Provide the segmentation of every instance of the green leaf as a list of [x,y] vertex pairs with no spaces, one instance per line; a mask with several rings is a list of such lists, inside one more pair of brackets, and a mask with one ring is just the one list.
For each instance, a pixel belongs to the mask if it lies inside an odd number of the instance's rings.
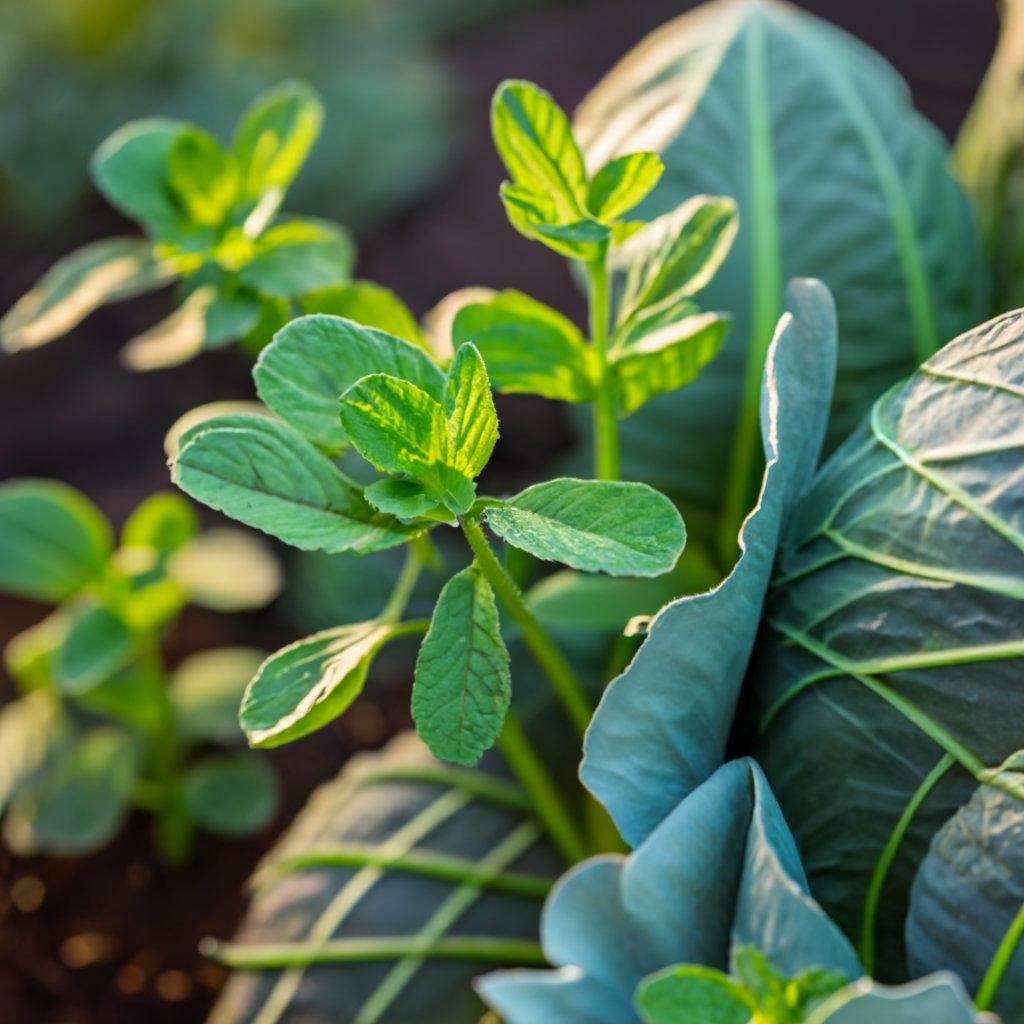
[[393,335],[334,316],[314,315],[295,320],[277,334],[273,342],[262,351],[253,372],[259,396],[274,412],[313,442],[330,452],[339,451],[349,440],[339,416],[338,404],[340,395],[362,378],[375,373],[384,373],[410,382],[440,402],[444,392],[445,375],[423,350]]
[[151,242],[141,238],[116,237],[89,244],[60,259],[29,292],[22,297],[0,321],[0,344],[7,353],[37,347],[65,334],[96,309],[107,303],[123,300],[161,287],[173,278],[172,269],[156,260]]
[[255,256],[239,271],[239,281],[266,296],[288,299],[294,299],[307,292],[336,284],[347,279],[354,261],[354,244],[346,231],[340,226],[326,221],[307,218],[287,220],[273,226],[257,240]]
[[447,452],[447,422],[444,408],[438,400],[417,386],[403,379],[383,373],[375,373],[362,378],[342,394],[341,421],[350,439],[360,454],[378,470],[388,473],[405,473],[419,478],[443,462]]
[[498,421],[486,368],[479,352],[471,342],[458,347],[447,377],[444,401],[444,410],[448,423],[445,463],[471,480],[479,475],[488,463],[498,438]]
[[703,369],[719,352],[728,334],[729,319],[714,313],[692,316],[660,329],[634,341],[629,347],[613,351],[611,359],[617,406],[621,416],[628,416],[656,396],[673,392],[696,381]]
[[192,506],[179,495],[172,492],[160,492],[145,499],[132,513],[124,525],[121,535],[121,546],[148,548],[164,554],[169,554],[180,548],[193,538],[198,530],[198,518]]
[[436,497],[427,491],[422,484],[406,479],[388,479],[375,482],[364,489],[364,496],[368,502],[381,512],[396,516],[402,519],[411,519],[419,517],[438,517],[446,519],[450,518],[450,513],[438,504]]
[[[949,343],[902,386],[890,390],[806,489],[781,548],[758,642],[757,670],[749,674],[743,726],[756,736],[756,748],[801,848],[812,888],[840,926],[860,940],[865,959],[887,980],[900,980],[905,957],[910,888],[938,834],[956,814],[964,827],[976,828],[978,809],[963,810],[982,781],[998,787],[1024,807],[1022,792],[999,767],[1021,748],[1024,564],[1021,498],[1024,475],[1024,313],[1017,311],[977,327]],[[969,979],[991,960],[1003,935],[993,918],[959,918],[960,937],[942,965]],[[979,886],[1000,841],[994,815],[979,847],[970,844],[972,887]],[[1000,913],[1007,920],[1020,908],[1021,868],[1006,866],[1010,886]],[[949,899],[981,909],[981,888]]]
[[474,565],[452,577],[441,591],[428,632],[417,658],[411,710],[419,733],[436,757],[464,765],[472,765],[497,741],[510,702],[511,682],[508,653],[502,639],[494,596],[487,581]]
[[282,569],[275,555],[261,539],[246,531],[230,528],[215,528],[204,532],[172,555],[167,568],[168,574],[184,591],[190,603],[218,611],[228,612],[262,608],[277,596],[283,584]]
[[53,657],[66,638],[70,623],[68,614],[59,608],[40,622],[18,633],[9,640],[3,651],[3,663],[9,675],[22,693],[38,689],[51,689],[53,685]]
[[237,200],[241,183],[237,164],[232,156],[224,151],[217,139],[203,130],[190,126],[178,132],[173,140],[168,159],[168,182],[177,199],[196,223],[206,226],[220,226]]
[[94,730],[83,737],[58,763],[32,792],[33,811],[30,821],[30,844],[55,855],[79,855],[102,846],[116,833],[126,816],[141,762],[139,745],[133,737],[117,729],[104,727]]
[[196,500],[303,550],[369,552],[403,543],[413,534],[400,524],[376,513],[363,499],[359,491],[322,453],[287,426],[262,416],[241,414],[201,423],[187,440],[173,463],[172,475],[177,485]]
[[0,814],[29,785],[34,781],[58,752],[67,736],[67,728],[59,702],[51,692],[39,692],[31,693],[0,708]]
[[242,740],[243,734],[239,724],[239,710],[245,690],[267,656],[265,651],[249,647],[225,647],[193,654],[180,663],[171,676],[169,692],[178,726],[186,742],[210,740],[231,744]]
[[207,316],[218,300],[219,293],[213,285],[199,287],[190,294],[178,309],[152,327],[130,340],[121,351],[120,358],[126,367],[135,371],[146,371],[178,365],[194,358],[203,348],[207,334]]
[[543,195],[522,186],[504,183],[499,190],[510,223],[525,237],[538,241],[567,258],[590,262],[603,257],[613,233],[610,228],[592,219],[581,219],[559,222],[557,207]]
[[622,244],[614,253],[613,267],[627,269],[618,322],[626,322],[641,309],[690,297],[708,285],[728,255],[738,231],[738,216],[736,202],[729,197],[695,196],[670,213],[657,218]]
[[646,1024],[677,1024],[689,1017],[701,1024],[748,1024],[758,1011],[757,1004],[747,991],[721,971],[699,966],[683,966],[668,969],[643,981],[637,990],[637,1008]]
[[190,767],[184,774],[183,789],[185,806],[192,819],[201,827],[214,834],[235,837],[249,835],[264,828],[274,819],[279,803],[279,786],[276,775],[266,761],[260,756],[247,753],[209,757]]
[[413,314],[397,294],[390,289],[369,281],[358,280],[311,292],[300,297],[299,302],[304,314],[326,314],[344,318],[366,327],[374,328],[424,348],[428,347],[423,333]]
[[169,179],[171,154],[179,136],[192,127],[183,122],[161,119],[147,119],[129,123],[116,131],[101,144],[91,161],[90,170],[95,184],[111,204],[127,216],[141,223],[154,240],[167,241],[176,239],[187,227],[185,213],[170,187]]
[[143,666],[130,664],[83,692],[74,694],[76,707],[114,723],[126,726],[134,732],[158,735],[167,728],[166,708],[161,690],[165,685],[165,680],[147,673]]
[[582,219],[586,182],[584,163],[567,117],[547,92],[526,81],[506,81],[499,86],[492,101],[491,116],[493,138],[497,149],[514,184],[527,188],[543,196],[554,205],[558,222],[564,223]]
[[73,595],[100,574],[113,548],[112,532],[108,523],[96,507],[75,489],[61,483],[41,480],[8,481],[0,486],[0,589],[22,596],[44,601],[59,602]]
[[606,223],[612,223],[639,204],[656,186],[664,171],[664,163],[658,155],[650,152],[640,152],[614,158],[595,174],[588,187],[586,206],[595,218]]
[[318,96],[311,86],[299,81],[289,81],[265,93],[256,99],[242,117],[234,139],[233,152],[243,175],[243,185],[246,196],[258,198],[269,189],[287,190],[301,167],[320,132],[323,119],[323,108]]
[[560,562],[573,568],[617,576],[657,576],[673,568],[685,544],[685,529],[680,515],[669,499],[643,484],[560,479],[530,487],[507,501],[485,509],[489,527],[508,543],[543,560]]
[[[666,215],[695,195],[731,195],[738,203],[740,228],[730,255],[700,296],[704,308],[730,311],[734,325],[720,355],[689,389],[654,401],[622,424],[623,476],[651,483],[680,500],[694,526],[699,510],[720,527],[727,545],[755,501],[763,467],[758,428],[759,389],[767,351],[783,308],[786,282],[803,275],[821,278],[835,295],[839,322],[839,368],[828,447],[843,439],[883,390],[906,376],[940,345],[990,315],[988,279],[966,198],[949,170],[948,148],[939,132],[914,110],[904,80],[881,57],[853,38],[802,10],[774,2],[709,5],[677,19],[634,49],[586,98],[574,118],[574,130],[590,168],[640,148],[660,153],[668,169],[658,187],[636,212],[647,219]],[[728,515],[723,515],[726,491],[731,490]],[[697,438],[701,443],[680,445],[680,438]]]
[[107,679],[126,666],[134,656],[134,637],[122,621],[102,606],[89,606],[75,616],[63,644],[56,654],[55,665],[56,682],[61,691],[70,694],[83,693]]
[[266,659],[246,690],[239,720],[251,745],[258,747],[275,747],[309,734],[341,715],[361,693],[374,657],[386,643],[411,631],[407,626],[370,621],[323,631],[289,645]]
[[591,401],[593,394],[590,356],[581,333],[575,325],[556,311],[520,292],[508,290],[484,302],[465,305],[456,314],[452,329],[452,342],[457,347],[468,341],[474,343],[483,356],[493,388],[504,393],[530,393],[557,400],[576,402]]

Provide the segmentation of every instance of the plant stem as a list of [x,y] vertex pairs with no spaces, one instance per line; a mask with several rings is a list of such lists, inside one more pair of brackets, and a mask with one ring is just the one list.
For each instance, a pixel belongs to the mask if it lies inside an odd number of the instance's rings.
[[584,687],[571,666],[527,607],[517,586],[495,555],[488,542],[477,518],[467,515],[460,519],[461,526],[479,567],[503,605],[522,631],[524,641],[538,664],[547,676],[555,693],[582,738],[593,714],[593,707]]
[[975,1000],[977,1008],[983,1012],[991,1009],[1000,985],[1013,957],[1024,938],[1024,905],[1022,905],[1002,940],[978,990]]
[[595,441],[595,476],[601,480],[619,480],[621,474],[617,414],[613,383],[609,370],[608,355],[610,307],[609,278],[605,253],[600,258],[588,264],[589,294],[589,313],[591,342],[595,353],[598,377],[596,398],[593,406]]
[[534,811],[548,832],[551,839],[570,865],[580,862],[587,856],[587,848],[560,791],[529,741],[514,711],[509,710],[497,745],[521,785],[530,797]]
[[167,676],[158,637],[143,634],[139,639],[140,658],[145,670],[147,683],[154,687],[160,712],[160,720],[153,734],[152,763],[159,795],[153,810],[157,817],[157,841],[164,859],[173,866],[182,862],[192,842],[193,827],[183,805],[181,796],[182,744],[174,709],[169,693]]
[[380,621],[390,624],[396,624],[401,621],[425,563],[425,559],[419,546],[414,542],[407,546],[405,561],[399,576],[384,608],[379,617]]

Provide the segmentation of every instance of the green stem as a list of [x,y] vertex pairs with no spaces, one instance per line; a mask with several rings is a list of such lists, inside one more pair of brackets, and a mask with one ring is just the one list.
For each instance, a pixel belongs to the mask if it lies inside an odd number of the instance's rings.
[[396,624],[401,621],[425,563],[423,554],[418,544],[410,543],[407,547],[405,563],[385,606],[379,617],[383,623]]
[[322,943],[305,942],[243,946],[206,939],[200,946],[201,953],[233,968],[271,970],[320,964],[363,963],[397,959],[409,956],[426,959],[450,959],[497,963],[502,965],[547,966],[548,962],[538,944],[532,941],[469,936],[454,936],[430,942],[414,937],[338,939]]
[[926,777],[910,800],[889,836],[877,861],[871,878],[863,910],[861,934],[861,959],[868,976],[873,976],[876,967],[875,924],[883,890],[893,863],[908,829],[925,799],[956,761],[947,753]]
[[181,783],[183,755],[182,743],[173,704],[170,698],[167,676],[158,637],[142,634],[138,637],[140,660],[144,670],[144,680],[153,688],[156,695],[160,718],[152,739],[152,760],[155,788],[154,812],[157,817],[157,841],[164,859],[171,865],[182,863],[192,842],[193,828],[182,802]]
[[593,712],[593,707],[584,687],[571,666],[527,607],[517,586],[493,552],[477,519],[470,514],[460,519],[461,526],[479,567],[503,605],[521,630],[524,641],[538,664],[547,676],[555,693],[581,737],[585,734]]
[[587,857],[587,848],[561,793],[529,741],[515,713],[509,709],[498,744],[504,758],[531,799],[534,811],[547,830],[551,839],[570,865],[577,863]]
[[1020,909],[1003,938],[983,979],[975,1000],[977,1008],[982,1011],[991,1009],[1000,985],[1012,959],[1024,938],[1024,903]]
[[553,883],[551,879],[540,876],[516,872],[497,873],[465,858],[433,851],[413,850],[401,855],[393,855],[377,847],[360,844],[341,844],[320,849],[310,849],[286,857],[273,863],[267,874],[273,876],[319,867],[372,867],[394,872],[413,874],[487,889],[543,899],[551,890]]
[[619,480],[621,476],[617,410],[612,376],[609,372],[608,349],[609,338],[610,300],[609,280],[606,257],[603,253],[598,260],[588,264],[589,290],[589,312],[591,341],[596,358],[597,376],[597,392],[593,407],[595,438],[595,476],[601,480]]

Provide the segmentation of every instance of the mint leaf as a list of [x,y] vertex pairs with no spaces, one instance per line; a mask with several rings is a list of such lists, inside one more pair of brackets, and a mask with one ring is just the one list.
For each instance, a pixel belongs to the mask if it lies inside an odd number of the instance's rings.
[[498,421],[486,368],[479,352],[472,343],[459,346],[447,376],[444,404],[444,411],[448,419],[448,432],[445,463],[472,480],[479,475],[489,460],[498,438]]
[[256,244],[256,254],[239,272],[239,281],[265,295],[280,298],[291,299],[311,290],[333,285],[347,278],[354,261],[354,245],[348,233],[341,227],[328,221],[307,218],[283,221],[262,234]]
[[573,323],[556,311],[520,292],[509,289],[484,302],[466,305],[456,314],[452,330],[453,342],[457,347],[471,340],[483,356],[491,383],[498,391],[506,393],[525,392],[561,401],[584,402],[593,398],[589,353],[582,335]]
[[485,514],[490,528],[506,542],[541,559],[558,562],[580,570],[619,576],[657,576],[672,569],[685,544],[685,529],[679,513],[668,498],[644,484],[560,479],[530,487],[506,502],[487,507]]
[[54,854],[78,854],[100,847],[114,835],[127,813],[142,761],[139,743],[133,736],[114,728],[100,728],[89,733],[67,754],[32,792],[35,813],[29,823],[29,843]]
[[235,159],[224,151],[217,139],[207,132],[191,126],[179,132],[174,139],[168,158],[168,181],[179,202],[196,223],[215,227],[222,224],[238,198],[241,183]]
[[239,709],[245,690],[267,657],[266,652],[251,647],[226,647],[199,652],[185,659],[171,675],[169,694],[181,735],[188,743],[209,740],[230,744],[242,741],[243,734],[239,724]]
[[687,1020],[698,1021],[702,1024],[748,1024],[758,1011],[758,1005],[744,989],[725,974],[712,968],[700,966],[684,966],[667,969],[643,981],[637,991],[636,1004],[645,1024],[675,1024]]
[[303,312],[327,314],[348,319],[366,327],[374,328],[407,341],[421,348],[427,348],[427,342],[419,325],[412,313],[396,293],[387,288],[369,281],[358,280],[310,292],[300,297],[299,302]]
[[279,785],[275,773],[261,756],[245,753],[209,757],[188,768],[183,777],[183,794],[185,806],[191,818],[204,829],[217,835],[242,836],[258,831],[269,823],[275,815],[279,801]]
[[605,223],[611,223],[636,206],[653,190],[664,172],[664,163],[657,154],[650,152],[640,152],[615,158],[598,171],[589,184],[586,205],[592,215]]
[[198,518],[192,506],[179,495],[172,492],[159,492],[148,497],[134,510],[125,523],[121,533],[121,543],[123,547],[150,548],[162,554],[167,554],[181,547],[194,537],[198,530]]
[[621,415],[628,415],[656,396],[676,391],[697,379],[701,371],[719,352],[728,332],[729,321],[727,317],[710,313],[695,316],[664,326],[633,342],[630,346],[613,352],[611,358],[617,406]]
[[411,710],[420,735],[436,757],[464,765],[474,765],[498,738],[510,702],[511,682],[508,653],[502,640],[494,596],[487,581],[474,565],[452,577],[443,589],[437,603],[431,625],[417,658]]
[[499,86],[493,98],[491,114],[493,139],[513,183],[540,194],[553,204],[556,218],[560,223],[583,219],[586,175],[582,156],[574,138],[568,118],[547,92],[526,81],[506,81]]
[[64,693],[81,694],[112,676],[132,660],[134,653],[134,638],[125,624],[109,610],[100,606],[89,606],[75,616],[63,643],[56,653],[54,669],[57,686]]
[[243,190],[247,197],[257,199],[269,189],[286,190],[297,174],[320,132],[323,118],[323,108],[315,91],[304,82],[292,81],[283,84],[257,98],[242,117],[234,139],[233,152],[243,175]]
[[109,524],[96,507],[76,490],[64,484],[48,481],[24,480],[0,484],[0,588],[17,595],[45,601],[59,602],[73,595],[99,575],[113,549],[113,538]]
[[612,228],[587,218],[560,221],[557,206],[544,195],[518,185],[504,183],[499,190],[510,223],[525,237],[542,243],[565,257],[590,262],[603,256],[605,249],[613,235]]
[[152,243],[143,238],[117,237],[86,245],[58,261],[32,289],[20,299],[0,321],[0,345],[8,352],[40,346],[68,332],[99,307],[159,288],[174,276],[167,266],[156,260]]
[[339,417],[339,396],[363,377],[376,373],[385,373],[412,383],[440,402],[444,394],[445,375],[423,350],[393,335],[334,316],[312,315],[295,320],[279,332],[272,343],[263,350],[253,371],[258,395],[274,412],[314,443],[330,452],[336,452],[348,443],[349,437]]
[[411,519],[420,517],[449,518],[439,506],[436,498],[425,489],[423,485],[413,480],[401,479],[387,479],[375,482],[364,489],[364,496],[368,502],[380,511],[404,519]]
[[738,229],[738,216],[735,201],[727,197],[696,196],[672,211],[654,220],[612,252],[613,268],[627,268],[618,321],[623,324],[640,309],[661,303],[674,301],[694,295],[710,281],[728,254]]
[[364,458],[380,471],[421,477],[443,462],[447,448],[447,422],[444,409],[438,400],[408,381],[382,373],[374,373],[361,379],[345,391],[341,400],[341,421],[355,447]]
[[188,227],[185,213],[169,186],[169,168],[171,153],[178,135],[192,127],[183,122],[164,119],[146,119],[129,123],[116,131],[101,144],[91,161],[90,168],[95,185],[112,205],[125,215],[141,223],[156,240],[174,240]]
[[241,414],[205,421],[182,439],[184,444],[173,463],[173,479],[190,496],[234,518],[304,550],[371,552],[403,543],[413,532],[395,521],[379,515],[363,499],[360,492],[319,450],[285,425],[262,416]]
[[381,647],[393,639],[411,631],[409,627],[371,621],[327,630],[302,639],[278,651],[262,664],[246,690],[239,717],[240,723],[251,745],[258,747],[276,747],[311,733],[343,713],[361,693],[373,659]]

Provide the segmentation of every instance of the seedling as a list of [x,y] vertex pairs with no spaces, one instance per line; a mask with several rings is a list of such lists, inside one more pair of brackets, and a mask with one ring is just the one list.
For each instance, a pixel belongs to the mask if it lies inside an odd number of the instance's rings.
[[[242,689],[264,654],[250,648],[227,648],[195,654],[170,673],[164,663],[160,642],[188,602],[221,610],[257,607],[274,597],[280,583],[278,568],[261,543],[237,530],[220,529],[198,534],[195,512],[175,493],[156,494],[142,503],[126,521],[116,549],[111,525],[91,502],[72,488],[57,482],[26,480],[0,486],[0,587],[11,593],[58,605],[48,618],[12,639],[4,653],[6,668],[23,695],[0,712],[0,811],[6,810],[5,833],[21,852],[82,853],[110,840],[132,806],[156,815],[156,839],[165,858],[174,863],[186,855],[196,829],[237,836],[262,828],[275,813],[277,780],[261,757],[230,750],[240,739],[235,713]],[[204,751],[211,744],[227,749],[217,754]]]
[[165,119],[150,119],[129,123],[110,136],[97,150],[90,167],[95,185],[116,209],[142,226],[144,237],[116,237],[93,243],[62,259],[0,322],[0,345],[9,352],[39,346],[66,333],[98,307],[175,283],[182,303],[171,316],[129,343],[123,353],[129,367],[147,370],[185,361],[204,348],[217,348],[238,340],[257,351],[294,315],[303,296],[348,280],[355,249],[344,228],[323,220],[278,215],[283,200],[321,130],[322,107],[313,89],[300,82],[288,82],[258,98],[243,115],[228,148],[197,125]]

